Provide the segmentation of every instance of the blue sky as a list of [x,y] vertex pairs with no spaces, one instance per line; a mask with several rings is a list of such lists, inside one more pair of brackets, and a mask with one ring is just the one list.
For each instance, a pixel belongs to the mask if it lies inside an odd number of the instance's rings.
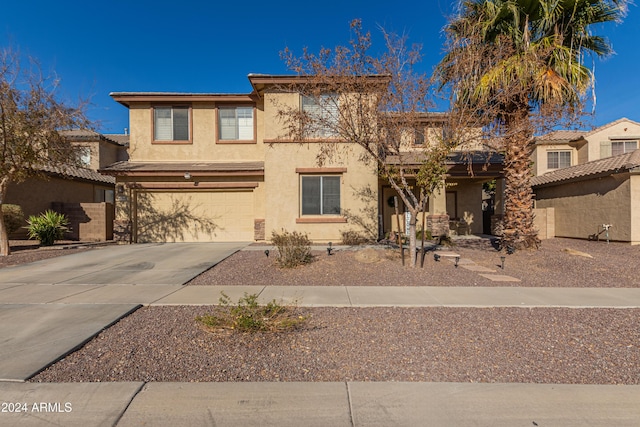
[[[248,93],[251,89],[246,76],[251,73],[288,74],[279,54],[286,46],[299,54],[305,45],[315,52],[322,46],[331,47],[349,42],[349,21],[355,18],[362,19],[364,27],[374,34],[374,47],[381,47],[379,26],[390,32],[407,34],[410,42],[423,44],[423,68],[430,72],[442,56],[444,38],[442,28],[453,11],[455,1],[325,0],[317,4],[286,0],[269,2],[250,0],[232,2],[204,1],[144,1],[130,0],[82,1],[42,1],[22,0],[4,2],[0,16],[0,47],[15,46],[24,54],[37,58],[45,72],[55,72],[61,80],[59,96],[73,103],[80,97],[91,97],[92,104],[88,112],[91,119],[100,121],[99,130],[104,133],[121,133],[128,124],[128,111],[109,97],[109,92],[142,91],[228,93]],[[632,5],[624,23],[607,25],[600,33],[610,39],[617,54],[604,60],[595,59],[597,104],[594,116],[586,119],[588,126],[600,126],[623,116],[640,122],[640,86],[638,45],[640,41],[640,10]]]

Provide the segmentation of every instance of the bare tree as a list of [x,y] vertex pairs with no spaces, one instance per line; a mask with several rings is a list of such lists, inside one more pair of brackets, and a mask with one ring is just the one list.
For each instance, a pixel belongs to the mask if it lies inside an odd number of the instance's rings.
[[[300,75],[299,81],[277,90],[301,93],[303,106],[278,105],[278,116],[285,130],[284,138],[303,142],[313,141],[319,144],[318,164],[351,152],[363,153],[358,160],[373,163],[379,174],[398,194],[410,215],[410,225],[408,231],[410,254],[416,254],[416,219],[426,204],[427,197],[443,184],[446,171],[445,160],[453,144],[441,137],[441,133],[416,149],[415,138],[423,138],[431,118],[427,111],[430,106],[431,81],[429,76],[416,70],[421,58],[421,45],[408,46],[407,37],[381,31],[386,44],[386,50],[378,56],[371,55],[371,34],[363,30],[359,19],[351,22],[352,37],[348,46],[338,46],[333,49],[321,49],[317,55],[306,50],[298,58],[287,48],[282,54],[288,68]],[[415,258],[411,256],[411,267],[415,266]]]
[[[76,151],[59,132],[63,130],[78,128],[89,128],[89,122],[84,113],[85,103],[81,102],[78,106],[71,106],[57,99],[56,92],[59,80],[44,77],[38,64],[31,59],[27,68],[21,68],[19,53],[11,49],[5,49],[0,52],[0,210],[4,202],[9,184],[21,182],[30,177],[44,177],[43,170],[47,167],[53,167],[63,170],[67,167],[78,163]],[[0,220],[0,256],[7,256],[10,252],[8,234],[4,222]]]

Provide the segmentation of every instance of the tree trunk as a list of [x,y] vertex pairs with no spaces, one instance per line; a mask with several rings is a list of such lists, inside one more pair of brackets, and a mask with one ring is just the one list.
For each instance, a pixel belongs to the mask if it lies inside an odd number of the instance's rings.
[[0,180],[0,256],[8,256],[10,253],[10,248],[7,230],[4,221],[4,216],[2,213],[2,208],[4,201],[4,199],[8,185],[8,181],[5,179]]
[[409,247],[410,267],[415,269],[416,265],[416,215],[413,210],[409,210],[410,218],[409,229],[407,233],[409,240]]
[[510,134],[506,140],[504,173],[505,177],[504,231],[502,239],[502,248],[512,251],[518,249],[524,249],[537,248],[540,242],[537,236],[537,231],[534,226],[533,197],[531,186],[531,178],[532,174],[530,157],[531,153],[530,139],[532,135],[527,114],[519,114],[509,125]]

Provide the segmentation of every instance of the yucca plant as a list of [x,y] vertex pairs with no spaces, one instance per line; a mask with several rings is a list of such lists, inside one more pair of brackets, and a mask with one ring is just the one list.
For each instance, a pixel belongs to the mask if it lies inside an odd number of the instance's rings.
[[68,230],[68,220],[64,214],[61,214],[51,210],[48,210],[37,216],[32,215],[27,219],[28,226],[26,226],[29,238],[39,240],[43,246],[52,246],[56,240],[60,240],[64,237],[64,232]]

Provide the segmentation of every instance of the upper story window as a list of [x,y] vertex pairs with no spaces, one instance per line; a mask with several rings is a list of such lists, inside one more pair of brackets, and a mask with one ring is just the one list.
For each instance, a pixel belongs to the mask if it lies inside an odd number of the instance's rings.
[[418,128],[414,130],[414,145],[419,146],[424,146],[425,142],[425,129],[423,128]]
[[626,153],[633,151],[637,149],[637,141],[611,141],[611,155],[613,156]]
[[154,141],[187,141],[190,139],[189,126],[189,107],[180,107],[171,106],[167,107],[154,107]]
[[547,154],[547,169],[557,169],[569,167],[571,166],[571,151],[548,151]]
[[254,110],[252,106],[243,106],[241,107],[219,107],[218,112],[219,140],[234,140],[249,141],[254,140]]
[[89,147],[84,146],[82,147],[78,147],[76,153],[77,153],[77,157],[80,164],[80,166],[88,168],[91,164],[91,148]]
[[307,124],[305,131],[305,135],[312,138],[334,137],[338,135],[339,111],[339,99],[337,93],[328,93],[317,96],[302,96],[302,111],[308,114],[311,119],[311,123]]

